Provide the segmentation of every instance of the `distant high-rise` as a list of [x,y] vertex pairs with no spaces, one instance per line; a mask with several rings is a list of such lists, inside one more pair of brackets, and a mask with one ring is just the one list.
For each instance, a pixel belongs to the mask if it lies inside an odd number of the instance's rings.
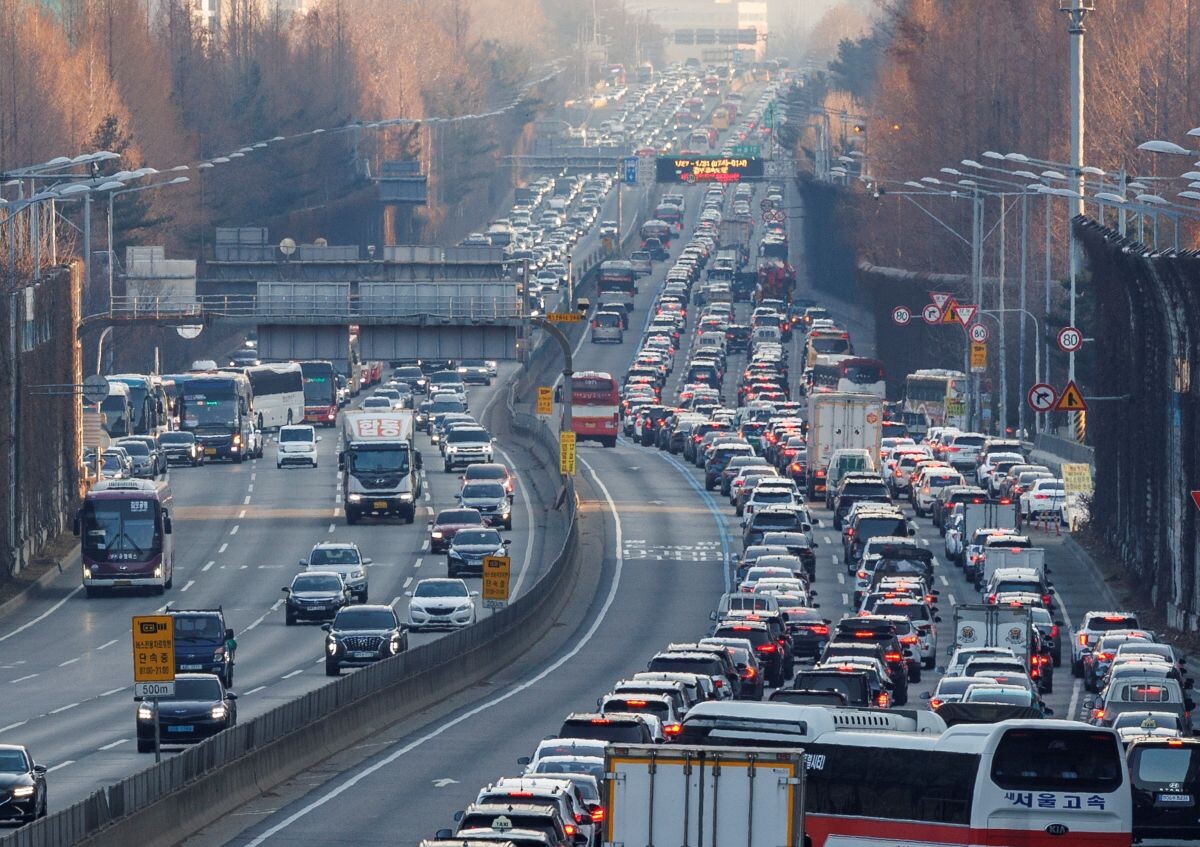
[[[664,9],[660,0],[626,0],[626,14],[646,16],[666,33],[664,56],[670,62],[697,59],[704,63],[727,62],[737,57],[747,61],[761,61],[766,51],[770,0],[673,0],[668,9]],[[777,5],[781,0],[772,0]]]

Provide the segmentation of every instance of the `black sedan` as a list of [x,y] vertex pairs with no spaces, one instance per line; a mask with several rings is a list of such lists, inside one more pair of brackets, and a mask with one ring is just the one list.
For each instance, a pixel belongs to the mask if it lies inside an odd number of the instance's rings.
[[[160,746],[201,741],[236,724],[236,694],[226,690],[220,678],[214,674],[182,673],[176,675],[173,695],[158,698],[157,706]],[[137,750],[142,753],[154,751],[156,703],[138,698],[139,702],[136,715]]]
[[447,569],[449,577],[457,577],[464,574],[472,574],[483,575],[483,559],[488,556],[507,556],[507,547],[511,544],[510,540],[502,538],[496,528],[485,529],[466,529],[458,531],[454,536],[447,551]]
[[408,649],[408,630],[400,622],[393,608],[387,605],[358,605],[342,609],[332,623],[321,625],[328,633],[325,646],[325,667],[327,676],[339,676],[343,667],[362,667],[404,652]]
[[26,748],[19,745],[1,744],[0,749],[0,820],[12,820],[27,822],[46,816],[47,811],[47,791],[44,766],[36,764]]
[[339,573],[331,571],[308,571],[295,575],[291,585],[282,589],[287,595],[285,610],[285,624],[291,626],[302,620],[314,620],[325,621],[332,620],[340,609],[350,604],[351,592]]

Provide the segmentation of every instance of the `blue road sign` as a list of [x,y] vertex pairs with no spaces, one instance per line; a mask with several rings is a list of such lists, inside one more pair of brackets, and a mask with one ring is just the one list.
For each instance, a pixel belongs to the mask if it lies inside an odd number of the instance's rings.
[[638,160],[638,156],[630,156],[624,158],[623,162],[624,166],[624,181],[626,184],[633,185],[637,184]]

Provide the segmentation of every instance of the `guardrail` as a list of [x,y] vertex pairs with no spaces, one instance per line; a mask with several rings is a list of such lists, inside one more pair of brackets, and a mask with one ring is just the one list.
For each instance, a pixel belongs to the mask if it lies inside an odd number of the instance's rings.
[[[161,762],[96,791],[82,801],[0,838],[1,847],[67,847],[75,844],[152,847],[173,844],[269,788],[377,731],[472,685],[518,657],[550,629],[578,572],[576,506],[573,482],[565,480],[568,532],[559,553],[540,579],[510,605],[470,627],[355,672],[223,732]],[[542,457],[557,456],[557,438],[535,416],[513,411],[513,430],[530,439]],[[515,380],[508,384],[510,410]]]

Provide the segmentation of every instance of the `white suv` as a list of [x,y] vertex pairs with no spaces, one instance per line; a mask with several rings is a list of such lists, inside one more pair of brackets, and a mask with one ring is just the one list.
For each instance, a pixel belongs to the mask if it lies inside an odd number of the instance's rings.
[[1077,677],[1083,677],[1083,657],[1107,631],[1125,629],[1141,629],[1136,613],[1119,611],[1092,611],[1085,614],[1079,626],[1075,631],[1071,642],[1072,654],[1072,674]]
[[317,443],[322,439],[316,433],[312,425],[286,425],[279,427],[277,449],[277,467],[281,468],[287,465],[307,465],[317,469],[318,463]]

